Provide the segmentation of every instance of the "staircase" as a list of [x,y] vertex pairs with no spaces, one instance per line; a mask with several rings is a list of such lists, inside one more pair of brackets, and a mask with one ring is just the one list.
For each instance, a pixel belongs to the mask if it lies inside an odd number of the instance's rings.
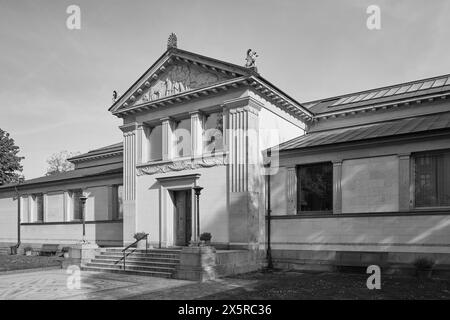
[[148,249],[147,251],[139,249],[131,248],[127,250],[126,263],[126,269],[123,268],[123,255],[122,248],[108,248],[99,255],[98,255],[86,265],[82,267],[82,270],[104,272],[109,272],[148,276],[168,278],[172,278],[176,270],[176,267],[179,263],[179,258],[181,250],[176,248],[160,249]]

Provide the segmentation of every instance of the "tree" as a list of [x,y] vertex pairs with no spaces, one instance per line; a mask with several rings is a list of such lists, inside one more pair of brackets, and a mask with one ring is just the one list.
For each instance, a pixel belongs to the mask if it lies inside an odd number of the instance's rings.
[[10,137],[9,133],[5,132],[4,130],[0,129],[0,185],[22,181],[25,179],[21,173],[23,169],[22,164],[21,166],[20,161],[25,158],[17,155],[20,150],[18,146],[16,146],[14,140]]
[[49,158],[47,159],[48,167],[47,171],[46,176],[48,176],[73,170],[74,169],[74,165],[66,159],[80,154],[79,152],[75,152],[61,151],[62,152],[55,153]]

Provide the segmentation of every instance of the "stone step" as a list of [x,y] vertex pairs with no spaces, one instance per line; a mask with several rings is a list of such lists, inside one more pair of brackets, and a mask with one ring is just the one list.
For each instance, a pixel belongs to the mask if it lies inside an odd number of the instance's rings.
[[[126,266],[130,265],[137,266],[161,267],[174,268],[176,267],[178,263],[156,262],[158,261],[142,261],[128,260],[127,258],[126,262]],[[95,257],[90,263],[100,264],[119,265],[123,265],[123,260],[118,260],[106,259]]]
[[[126,255],[126,259],[168,259],[179,260],[179,255],[169,254],[138,254],[132,253]],[[123,258],[123,254],[113,253],[108,253],[104,252],[99,256],[104,257],[108,257],[120,259]]]
[[[180,254],[181,250],[182,249],[147,249],[147,251],[144,249],[127,249],[126,251],[127,253],[142,254]],[[123,253],[123,249],[117,248],[107,248],[106,247],[105,252],[110,253]]]
[[120,273],[134,275],[138,275],[155,277],[168,278],[172,278],[172,273],[170,272],[156,272],[152,271],[134,270],[125,270],[115,268],[111,268],[92,266],[83,266],[81,269],[84,271],[106,272],[111,273]]
[[[137,258],[162,258],[175,259],[179,259],[180,255],[170,254],[143,254],[129,253],[131,254],[126,254],[126,258],[130,257]],[[123,254],[115,253],[101,253],[101,256],[119,257],[123,257]]]
[[[139,257],[127,256],[125,261],[136,262],[151,262],[162,263],[177,264],[181,261],[180,260],[179,258],[175,258],[147,257]],[[105,255],[97,255],[94,259],[99,259],[113,261],[121,261],[123,260],[123,256],[115,255],[117,256]]]
[[[171,267],[163,267],[143,266],[131,264],[126,264],[126,270],[138,271],[159,272],[164,272],[172,274],[175,270],[175,266]],[[93,267],[113,269],[123,270],[123,264],[99,263],[94,262],[90,262],[85,266],[89,267]]]

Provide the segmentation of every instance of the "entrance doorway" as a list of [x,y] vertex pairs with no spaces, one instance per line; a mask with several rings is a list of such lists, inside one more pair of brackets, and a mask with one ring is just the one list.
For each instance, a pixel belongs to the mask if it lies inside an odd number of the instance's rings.
[[191,240],[192,232],[192,221],[191,198],[191,189],[181,190],[173,191],[174,205],[175,245],[178,246],[187,246]]

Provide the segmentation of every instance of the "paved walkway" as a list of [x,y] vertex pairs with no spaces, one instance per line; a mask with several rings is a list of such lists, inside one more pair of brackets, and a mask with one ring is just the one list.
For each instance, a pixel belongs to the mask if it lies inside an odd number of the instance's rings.
[[189,285],[194,283],[189,281],[139,276],[128,275],[112,273],[99,273],[95,272],[81,271],[80,284],[78,289],[74,284],[66,270],[54,269],[56,270],[36,271],[22,273],[4,274],[0,274],[0,300],[41,300],[72,299],[76,300],[89,299],[123,299],[131,296],[144,295],[151,295],[152,292],[172,289],[176,287]]

